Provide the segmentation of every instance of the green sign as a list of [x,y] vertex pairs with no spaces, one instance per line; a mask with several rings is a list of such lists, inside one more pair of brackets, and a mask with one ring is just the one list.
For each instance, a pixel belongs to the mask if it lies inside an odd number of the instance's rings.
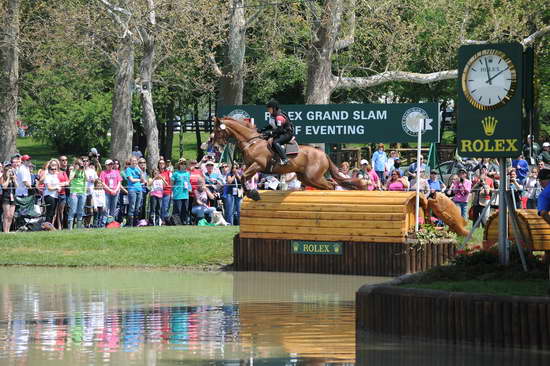
[[462,46],[459,50],[457,117],[457,131],[458,151],[459,155],[467,157],[516,157],[521,153],[522,141],[522,124],[523,48],[518,42],[509,44],[490,44]]
[[[294,124],[296,137],[299,143],[341,143],[392,142],[417,142],[419,120],[425,120],[425,126],[422,135],[423,142],[439,142],[439,105],[435,103],[423,103],[421,104],[341,104],[319,105],[283,105],[282,109],[286,112]],[[219,111],[220,115],[243,119],[250,119],[259,127],[264,127],[268,122],[270,117],[264,105],[241,105],[239,106],[224,106]]]
[[291,253],[296,254],[311,254],[334,255],[343,255],[343,247],[342,243],[338,242],[326,242],[304,241],[291,241]]

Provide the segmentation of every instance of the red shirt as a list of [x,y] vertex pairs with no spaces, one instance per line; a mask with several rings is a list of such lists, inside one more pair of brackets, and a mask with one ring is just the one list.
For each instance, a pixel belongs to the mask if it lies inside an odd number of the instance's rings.
[[[65,171],[59,171],[57,175],[60,183],[64,183],[69,181],[68,177]],[[64,195],[66,192],[64,185],[59,191],[59,195]]]
[[171,173],[169,170],[165,170],[160,173],[160,174],[165,180],[167,184],[164,185],[163,194],[164,195],[171,195],[172,193],[171,177]]
[[194,169],[190,171],[190,181],[192,188],[192,197],[194,197],[194,191],[197,190],[199,179],[204,177],[203,173],[201,169]]

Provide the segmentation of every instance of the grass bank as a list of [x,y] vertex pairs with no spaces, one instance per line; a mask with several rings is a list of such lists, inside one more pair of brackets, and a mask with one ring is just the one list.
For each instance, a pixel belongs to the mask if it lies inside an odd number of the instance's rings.
[[0,265],[84,266],[157,267],[219,266],[232,263],[232,238],[238,231],[238,227],[213,227],[177,226],[175,227],[154,227],[111,229],[100,229],[26,233],[0,234]]
[[498,253],[495,248],[489,251],[473,251],[457,256],[450,265],[433,268],[425,272],[421,277],[417,278],[410,283],[400,285],[410,288],[419,288],[449,291],[511,296],[550,296],[550,282],[548,278],[548,266],[537,257],[526,253],[528,271],[524,273],[517,250],[513,247],[510,253],[510,265],[504,266],[499,264]]
[[475,293],[497,295],[516,296],[548,296],[547,292],[550,284],[548,280],[538,279],[532,279],[519,281],[509,280],[476,280],[454,281],[436,281],[429,283],[404,284],[403,287],[439,290],[454,292],[458,292]]

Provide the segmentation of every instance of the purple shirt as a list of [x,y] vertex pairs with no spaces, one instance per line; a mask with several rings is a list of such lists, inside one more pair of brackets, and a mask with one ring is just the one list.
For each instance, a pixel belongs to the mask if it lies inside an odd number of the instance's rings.
[[468,179],[464,179],[463,183],[459,182],[461,181],[453,182],[451,188],[454,193],[453,200],[455,202],[467,202],[471,191],[472,183]]

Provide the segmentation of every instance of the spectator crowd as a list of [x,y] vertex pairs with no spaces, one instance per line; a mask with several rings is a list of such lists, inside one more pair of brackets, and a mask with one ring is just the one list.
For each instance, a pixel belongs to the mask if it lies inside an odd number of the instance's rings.
[[[48,228],[64,229],[102,227],[161,225],[239,225],[241,203],[245,190],[259,189],[272,190],[288,190],[313,189],[302,185],[295,173],[282,174],[257,174],[245,182],[243,176],[246,166],[237,164],[215,163],[214,153],[207,153],[201,161],[180,159],[175,165],[161,157],[156,167],[150,171],[142,154],[135,148],[129,160],[122,163],[117,160],[105,159],[101,165],[99,155],[94,148],[88,155],[76,158],[70,163],[66,155],[50,160],[39,169],[34,166],[29,155],[17,155],[0,165],[1,209],[3,231],[43,229],[45,222]],[[343,177],[361,179],[368,190],[404,191],[419,189],[424,195],[440,192],[450,197],[460,209],[463,217],[475,220],[481,215],[484,225],[492,210],[499,206],[498,188],[502,181],[498,159],[486,159],[456,160],[452,174],[442,177],[425,163],[423,158],[404,167],[398,153],[393,150],[387,155],[384,144],[379,144],[370,161],[362,159],[357,167],[351,168],[349,161],[341,163],[339,173]],[[523,154],[507,163],[507,189],[512,190],[516,208],[536,208],[537,200],[543,189],[538,177],[540,169],[550,169],[550,143],[545,142],[535,156],[530,148],[527,160]],[[337,185],[336,190],[346,189]]]
[[246,166],[215,163],[212,154],[207,154],[201,161],[180,159],[174,165],[161,157],[156,167],[149,172],[145,158],[136,149],[129,160],[122,163],[117,160],[107,159],[101,164],[97,151],[93,148],[88,155],[79,157],[70,162],[66,155],[52,159],[38,169],[33,165],[31,156],[17,154],[1,164],[0,185],[2,228],[4,232],[19,230],[62,229],[126,226],[212,224],[239,225],[240,204],[243,194],[243,173]]

